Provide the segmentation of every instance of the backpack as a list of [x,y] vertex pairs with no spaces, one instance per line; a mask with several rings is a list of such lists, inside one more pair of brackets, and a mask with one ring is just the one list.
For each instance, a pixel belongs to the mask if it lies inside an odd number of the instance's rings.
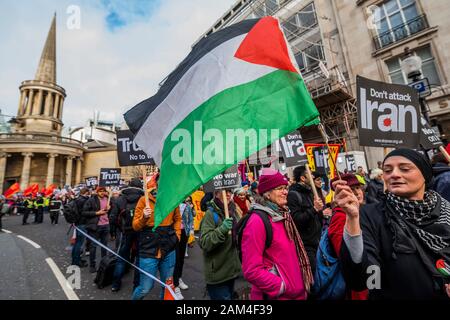
[[132,224],[132,222],[134,215],[136,204],[137,203],[131,202],[126,202],[125,208],[121,210],[117,218],[116,224],[122,232],[128,232],[133,231]]
[[338,258],[335,257],[334,250],[328,236],[328,229],[325,229],[322,233],[317,252],[316,260],[317,260],[316,270],[314,276],[314,284],[312,290],[315,297],[319,300],[340,300],[345,298],[346,286],[342,270],[341,264]]
[[63,212],[64,217],[67,223],[71,224],[76,223],[79,221],[80,216],[78,211],[78,207],[75,199],[73,199],[64,205]]
[[271,223],[267,213],[251,209],[245,216],[240,219],[235,228],[236,232],[235,233],[235,241],[237,248],[239,256],[240,261],[242,262],[242,249],[241,251],[242,239],[243,233],[249,219],[252,214],[256,214],[263,220],[266,236],[265,249],[268,249],[271,245],[273,237],[273,232]]

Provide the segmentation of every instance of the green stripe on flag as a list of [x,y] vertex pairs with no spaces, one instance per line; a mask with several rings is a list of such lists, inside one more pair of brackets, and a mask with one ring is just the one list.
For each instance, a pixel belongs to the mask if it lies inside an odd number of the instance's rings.
[[[155,226],[159,225],[163,219],[187,197],[199,187],[229,167],[272,143],[281,137],[317,119],[319,114],[300,75],[289,71],[277,70],[254,81],[227,89],[212,97],[188,115],[172,132],[166,139],[164,143],[157,199],[155,210]],[[242,154],[231,163],[225,163],[226,149],[226,129],[254,129],[259,133],[256,140],[253,136],[246,140],[247,146]],[[206,164],[200,150],[207,151],[211,143],[203,141],[202,136],[197,133],[196,138],[194,127],[199,128],[199,123],[193,123],[200,120],[203,135],[207,130],[214,135],[221,134],[224,142],[220,149],[224,156],[222,163]],[[172,156],[172,150],[179,150],[181,140],[171,141],[172,135],[190,133],[191,152],[187,156],[191,161],[186,164],[174,164]],[[271,129],[279,129],[279,135],[271,136]],[[267,129],[267,137],[260,137],[259,134],[263,133]],[[234,143],[234,150],[244,146]],[[204,163],[191,163],[200,160]],[[227,156],[236,156],[236,150],[233,154]],[[195,90],[201,90],[200,86]]]

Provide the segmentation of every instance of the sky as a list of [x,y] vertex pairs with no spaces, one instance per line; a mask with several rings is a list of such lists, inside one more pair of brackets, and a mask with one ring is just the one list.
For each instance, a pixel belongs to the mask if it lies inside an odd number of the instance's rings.
[[159,84],[183,59],[190,51],[192,44],[205,32],[234,4],[236,0],[52,0],[0,0],[0,108],[3,114],[11,116],[17,115],[19,96],[19,87],[22,81],[34,79],[40,57],[50,26],[53,15],[57,13],[57,84],[65,88],[67,96],[64,104],[63,121],[65,128],[85,125],[93,115],[95,110],[99,111],[101,119],[123,124],[123,113],[141,101],[155,94]]

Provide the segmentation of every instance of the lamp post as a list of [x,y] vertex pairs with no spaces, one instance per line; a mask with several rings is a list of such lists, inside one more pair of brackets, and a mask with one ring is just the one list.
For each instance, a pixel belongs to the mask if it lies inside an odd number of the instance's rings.
[[[422,65],[422,60],[419,56],[415,55],[410,51],[409,47],[406,47],[404,57],[401,63],[401,69],[413,83],[420,80],[422,75],[421,69]],[[421,113],[429,125],[430,121],[427,108],[425,103],[425,99],[419,95],[419,101],[421,109]]]

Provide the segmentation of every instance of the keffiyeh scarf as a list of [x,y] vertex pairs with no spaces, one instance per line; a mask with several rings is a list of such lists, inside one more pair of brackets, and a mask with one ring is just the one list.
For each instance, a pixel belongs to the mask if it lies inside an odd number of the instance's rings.
[[[388,217],[388,223],[394,235],[393,244],[394,252],[401,253],[412,253],[418,251],[423,261],[432,274],[439,275],[436,266],[436,259],[442,259],[448,264],[450,264],[450,203],[434,191],[427,191],[424,196],[424,200],[409,200],[395,195],[391,193],[387,193]],[[431,250],[432,254],[428,254]]]

